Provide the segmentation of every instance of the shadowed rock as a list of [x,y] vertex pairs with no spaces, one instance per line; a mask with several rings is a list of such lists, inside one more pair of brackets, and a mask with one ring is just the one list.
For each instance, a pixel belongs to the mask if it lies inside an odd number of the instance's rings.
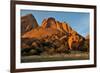
[[38,24],[35,18],[32,14],[27,14],[29,15],[23,16],[21,18],[21,33],[22,35],[27,32],[33,29],[38,27]]

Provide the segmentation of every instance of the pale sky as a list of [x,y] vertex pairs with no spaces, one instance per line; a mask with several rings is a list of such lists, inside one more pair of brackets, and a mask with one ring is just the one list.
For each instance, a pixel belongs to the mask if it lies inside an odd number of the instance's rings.
[[85,37],[89,32],[89,27],[90,21],[89,23],[90,18],[90,14],[89,13],[77,12],[68,12],[54,11],[46,11],[32,10],[21,10],[21,16],[24,16],[28,14],[32,14],[36,19],[39,25],[41,25],[42,22],[44,18],[54,17],[55,19],[61,22],[66,22],[67,23],[76,31],[81,35]]

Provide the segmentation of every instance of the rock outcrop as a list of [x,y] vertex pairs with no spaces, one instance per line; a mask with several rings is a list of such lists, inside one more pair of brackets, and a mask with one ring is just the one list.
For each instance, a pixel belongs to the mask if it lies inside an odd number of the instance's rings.
[[[35,21],[34,19],[35,23],[34,24],[35,27],[30,30],[26,32],[20,37],[23,39],[22,44],[23,44],[22,48],[25,48],[25,46],[27,47],[34,48],[38,48],[39,51],[43,50],[42,51],[42,52],[44,51],[48,52],[48,51],[50,52],[51,51],[50,48],[54,51],[54,53],[58,52],[57,53],[65,52],[67,49],[67,51],[70,50],[79,50],[80,45],[82,45],[85,39],[84,37],[83,37],[79,34],[73,29],[70,27],[68,23],[62,22],[57,21],[55,18],[49,17],[51,18],[45,19],[44,19],[41,25],[42,26],[38,26],[38,25],[35,18],[34,17]],[[31,19],[32,21],[32,18]]]
[[27,14],[29,15],[23,16],[21,18],[21,33],[22,35],[27,32],[39,26],[38,25],[38,24],[35,18],[32,14]]
[[49,28],[56,29],[62,32],[67,32],[71,33],[73,30],[72,29],[68,24],[68,23],[61,22],[57,21],[53,18],[51,17],[52,18],[45,19],[43,20],[42,25],[41,27],[44,28]]

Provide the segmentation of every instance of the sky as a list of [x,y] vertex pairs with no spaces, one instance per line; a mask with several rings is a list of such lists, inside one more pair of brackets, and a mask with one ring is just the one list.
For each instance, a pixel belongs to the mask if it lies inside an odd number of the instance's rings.
[[54,11],[45,11],[41,10],[43,11],[37,10],[21,10],[21,14],[20,12],[21,16],[24,16],[28,14],[32,14],[36,19],[39,25],[41,25],[41,24],[43,20],[43,19],[51,17],[54,17],[57,21],[64,22],[68,23],[71,27],[81,35],[85,37],[85,35],[86,37],[88,33],[89,35],[89,27],[90,21],[89,23],[90,18],[90,14],[85,12],[86,13],[82,12],[68,12]]

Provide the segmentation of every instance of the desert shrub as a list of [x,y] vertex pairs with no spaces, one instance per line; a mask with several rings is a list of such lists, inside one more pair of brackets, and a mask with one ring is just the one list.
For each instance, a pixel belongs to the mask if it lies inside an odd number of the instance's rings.
[[29,53],[29,55],[33,55],[37,54],[37,51],[35,49],[31,49]]
[[89,47],[87,43],[85,41],[84,44],[80,47],[80,51],[89,51]]
[[66,49],[67,48],[63,45],[62,45],[56,49],[56,52],[59,53],[64,53]]
[[69,50],[65,50],[64,53],[69,54],[72,52]]
[[44,48],[45,46],[49,48],[52,47],[52,43],[48,42],[43,42],[41,43]]
[[46,46],[44,48],[43,54],[44,52],[49,55],[50,54],[54,54],[55,52],[55,48],[51,47],[50,48]]
[[44,50],[43,49],[39,47],[35,47],[34,49],[38,52],[35,54],[40,55],[40,52],[41,54]]
[[43,48],[36,46],[38,47],[32,46],[30,48],[26,48],[21,50],[21,54],[22,56],[27,55],[40,55],[40,53],[42,53],[44,51]]
[[42,42],[41,44],[44,46],[49,46],[51,44],[48,42]]
[[61,53],[61,48],[60,47],[56,49],[57,54],[58,53]]
[[27,53],[23,51],[22,53],[21,51],[21,56],[23,56],[27,55]]
[[29,48],[22,48],[21,51],[21,55],[23,56],[28,54],[31,49]]
[[78,44],[74,42],[72,44],[72,50],[78,50]]
[[53,48],[51,48],[48,50],[48,54],[53,55],[51,54],[55,54],[55,49]]
[[29,52],[30,50],[30,48],[23,48],[22,47],[21,52]]

